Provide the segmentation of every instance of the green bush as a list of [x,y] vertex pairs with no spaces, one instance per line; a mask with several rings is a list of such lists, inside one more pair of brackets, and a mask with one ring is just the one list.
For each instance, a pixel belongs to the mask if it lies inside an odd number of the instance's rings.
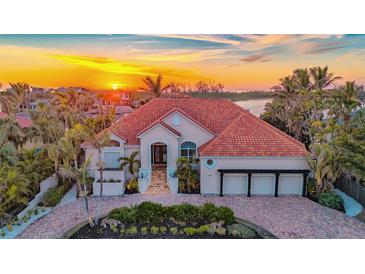
[[119,221],[123,224],[136,224],[137,214],[137,208],[135,207],[127,208],[129,207],[124,207],[120,208],[114,209],[109,213],[108,217],[111,219],[114,219]]
[[324,192],[320,193],[318,197],[318,201],[321,205],[329,207],[340,211],[344,212],[344,207],[342,198],[336,193],[333,191],[331,192]]
[[230,208],[226,207],[218,207],[215,214],[215,221],[220,222],[218,221],[222,221],[227,225],[228,225],[234,222],[234,214],[232,210]]
[[189,223],[193,223],[197,222],[201,220],[200,210],[199,207],[189,204],[183,204],[179,205],[171,206],[168,211],[170,216],[174,219],[179,222]]
[[155,235],[159,233],[159,227],[153,226],[151,228],[151,233]]
[[42,201],[45,206],[49,207],[53,207],[57,205],[61,200],[63,197],[65,193],[65,187],[62,185],[60,186],[53,187],[48,189],[44,196]]
[[203,225],[198,228],[197,228],[196,232],[198,235],[202,235],[206,233],[208,233],[209,229],[210,229],[210,225],[206,224],[207,225]]
[[148,234],[148,227],[142,227],[141,229],[141,233],[144,235]]
[[165,234],[167,230],[168,229],[164,226],[161,226],[160,228],[160,232],[163,234]]
[[159,224],[163,222],[163,221],[166,217],[166,207],[164,207],[160,204],[155,203],[151,202],[143,202],[138,206],[137,207],[137,223],[142,224]]
[[179,231],[177,227],[170,227],[170,233],[173,235],[177,235]]
[[224,224],[228,225],[234,222],[234,214],[232,210],[226,207],[217,207],[212,204],[206,204],[200,207],[189,204],[185,204],[169,206],[163,206],[160,204],[149,202],[143,202],[139,205],[131,208],[125,207],[115,209],[110,212],[108,217],[111,219],[115,219],[124,224],[129,224],[133,225],[138,224],[145,224],[159,225],[170,218],[179,223],[187,224],[186,223],[192,224],[201,223],[205,224],[222,221]]
[[197,229],[193,227],[187,227],[183,228],[183,230],[184,231],[186,235],[191,236],[195,235],[197,233]]
[[133,235],[138,233],[137,227],[136,226],[132,226],[128,228],[125,230],[125,233],[128,235]]

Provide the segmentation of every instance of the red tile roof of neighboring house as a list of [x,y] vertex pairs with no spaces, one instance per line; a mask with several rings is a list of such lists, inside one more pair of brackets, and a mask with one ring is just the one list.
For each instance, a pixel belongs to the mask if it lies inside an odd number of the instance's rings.
[[[18,115],[16,115],[16,120],[18,124],[21,128],[26,128],[32,126],[33,123],[31,119],[29,118]],[[2,112],[0,112],[0,119],[2,119],[8,117],[8,115],[6,113]]]
[[[184,98],[158,98],[152,100],[132,113],[116,121],[108,130],[128,142],[126,144],[139,145],[138,135],[158,123],[163,123],[162,119],[175,111],[179,111],[193,121],[213,134],[215,137],[199,148],[200,155],[204,156],[239,157],[304,157],[308,155],[306,150],[303,144],[248,112],[237,105],[228,100],[216,99]],[[164,123],[164,126],[170,130],[175,130]]]
[[227,156],[234,157],[305,157],[309,155],[304,145],[295,139],[248,112],[243,110],[242,114],[237,118],[218,136],[199,148],[199,154],[202,156],[212,156],[223,157]]

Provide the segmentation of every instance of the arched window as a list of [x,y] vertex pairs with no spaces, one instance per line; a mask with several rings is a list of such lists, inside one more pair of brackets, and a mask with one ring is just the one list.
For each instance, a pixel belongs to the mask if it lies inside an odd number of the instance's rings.
[[196,144],[192,142],[188,141],[187,142],[183,142],[181,145],[181,149],[180,154],[182,157],[186,157],[190,159],[191,160],[196,158]]

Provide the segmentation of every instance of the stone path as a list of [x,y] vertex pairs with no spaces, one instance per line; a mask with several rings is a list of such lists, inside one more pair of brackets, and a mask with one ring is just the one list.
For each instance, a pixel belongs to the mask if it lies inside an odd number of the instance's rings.
[[162,169],[164,170],[153,170],[152,172],[151,183],[150,183],[146,192],[146,194],[162,194],[169,193],[170,191],[167,182],[167,174],[166,169]]
[[[114,208],[132,204],[136,204],[146,200],[158,202],[165,204],[176,204],[185,202],[199,205],[208,202],[228,206],[234,211],[236,216],[258,225],[269,231],[280,238],[365,238],[365,224],[355,218],[349,217],[342,213],[322,206],[313,202],[306,198],[298,197],[257,197],[230,196],[221,197],[213,196],[160,194],[158,195],[135,194],[122,197],[112,197],[94,198],[90,199],[91,214],[94,214],[96,206],[99,202],[99,210],[100,214],[107,214],[110,210]],[[46,216],[30,225],[18,238],[60,238],[66,232],[81,222],[87,219],[82,208],[82,201],[79,200],[56,209]]]

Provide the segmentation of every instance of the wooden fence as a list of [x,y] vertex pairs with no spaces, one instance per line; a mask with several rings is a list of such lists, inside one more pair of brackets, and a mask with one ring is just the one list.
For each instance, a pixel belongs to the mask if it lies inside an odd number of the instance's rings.
[[346,193],[346,194],[350,196],[357,201],[364,207],[365,207],[365,187],[360,184],[358,180],[351,178],[347,176],[341,176],[341,178],[335,183],[335,187]]

